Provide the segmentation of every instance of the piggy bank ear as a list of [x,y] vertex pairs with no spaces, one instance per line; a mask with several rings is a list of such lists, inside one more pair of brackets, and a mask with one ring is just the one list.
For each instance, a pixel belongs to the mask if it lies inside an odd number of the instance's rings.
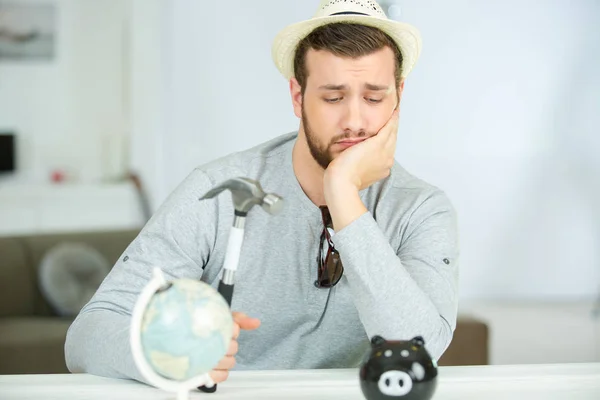
[[374,346],[379,346],[385,343],[386,341],[384,338],[378,335],[374,336],[373,336],[371,340],[371,344]]
[[424,346],[425,343],[423,337],[421,336],[416,336],[410,341],[415,345],[420,346]]

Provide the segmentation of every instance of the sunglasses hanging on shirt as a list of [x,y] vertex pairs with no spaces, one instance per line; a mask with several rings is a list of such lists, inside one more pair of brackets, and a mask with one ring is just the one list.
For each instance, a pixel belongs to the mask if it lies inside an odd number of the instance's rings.
[[332,219],[327,206],[320,206],[323,224],[323,230],[321,234],[320,241],[319,251],[317,259],[318,265],[318,275],[314,285],[318,288],[330,288],[336,285],[343,275],[343,267],[339,253],[335,248],[331,238],[333,230],[333,226]]

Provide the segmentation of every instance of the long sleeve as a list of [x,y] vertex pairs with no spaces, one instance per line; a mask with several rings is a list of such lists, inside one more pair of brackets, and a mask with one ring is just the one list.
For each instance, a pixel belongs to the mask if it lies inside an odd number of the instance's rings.
[[401,235],[402,239],[398,249],[393,248],[370,212],[365,213],[352,223],[334,235],[333,242],[340,254],[344,269],[360,318],[369,337],[380,335],[388,339],[406,340],[418,335],[424,336],[427,350],[436,360],[441,356],[451,341],[456,324],[458,301],[458,235],[455,211],[446,196],[438,190],[416,207]]
[[167,279],[180,278],[200,279],[211,249],[215,241],[216,202],[201,202],[197,199],[210,187],[210,182],[204,174],[196,170],[178,187],[122,255],[91,300],[81,311],[69,329],[65,345],[65,355],[68,368],[71,372],[83,372],[113,378],[129,378],[143,381],[134,363],[129,343],[129,334],[132,311],[139,294],[151,278],[153,267],[160,267]]

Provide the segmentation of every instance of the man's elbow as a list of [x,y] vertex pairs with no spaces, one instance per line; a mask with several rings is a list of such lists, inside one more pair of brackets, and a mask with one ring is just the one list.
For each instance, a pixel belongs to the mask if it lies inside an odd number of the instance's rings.
[[83,373],[87,372],[84,363],[85,357],[82,353],[85,351],[85,347],[80,343],[82,342],[80,333],[77,326],[78,320],[76,319],[69,328],[67,332],[64,348],[64,355],[67,369],[72,373]]
[[430,336],[429,345],[426,341],[426,347],[432,358],[438,361],[448,348],[452,340],[454,333],[454,327],[444,318],[440,316],[440,322],[435,332]]

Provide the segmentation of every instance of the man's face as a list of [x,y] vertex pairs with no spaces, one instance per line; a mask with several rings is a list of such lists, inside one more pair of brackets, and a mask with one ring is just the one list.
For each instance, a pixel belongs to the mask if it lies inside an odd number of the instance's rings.
[[374,53],[357,59],[340,58],[326,51],[309,50],[306,59],[306,63],[309,76],[307,80],[304,96],[301,95],[299,85],[293,81],[291,86],[296,115],[302,119],[302,125],[310,152],[317,163],[325,170],[333,159],[346,149],[376,134],[386,124],[399,100],[401,94],[396,90],[394,53],[390,48],[386,47]]

